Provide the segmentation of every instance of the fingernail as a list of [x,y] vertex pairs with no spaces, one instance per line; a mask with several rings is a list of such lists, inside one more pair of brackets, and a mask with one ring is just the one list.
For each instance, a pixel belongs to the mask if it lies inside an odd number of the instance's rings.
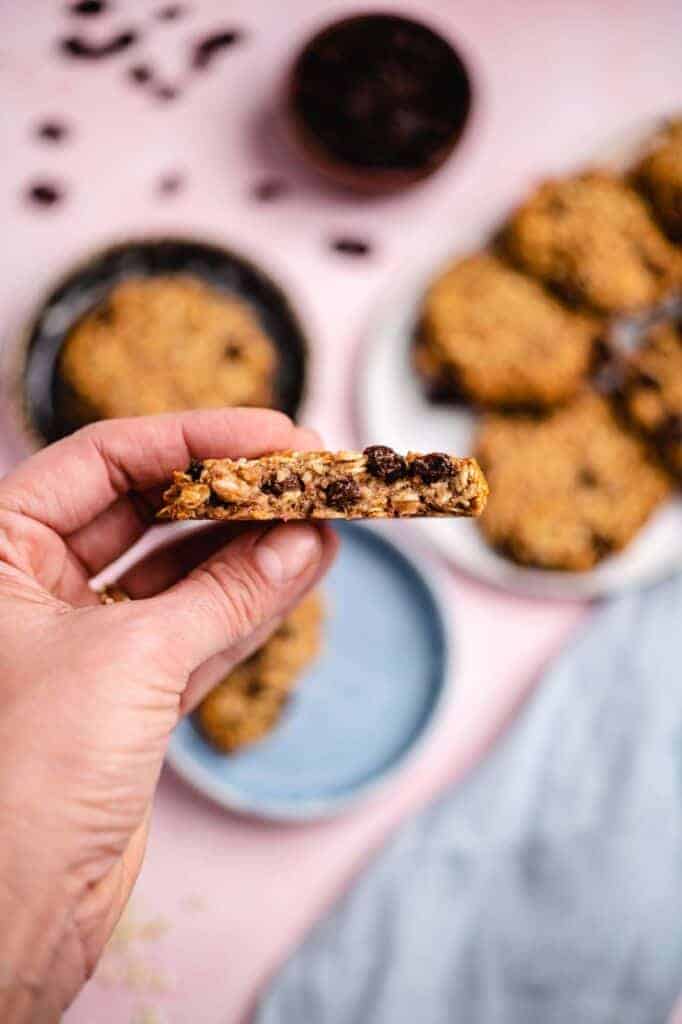
[[278,526],[271,530],[257,543],[254,556],[259,570],[273,584],[280,585],[291,580],[302,573],[321,553],[321,541],[318,531],[312,526],[305,524],[289,524]]

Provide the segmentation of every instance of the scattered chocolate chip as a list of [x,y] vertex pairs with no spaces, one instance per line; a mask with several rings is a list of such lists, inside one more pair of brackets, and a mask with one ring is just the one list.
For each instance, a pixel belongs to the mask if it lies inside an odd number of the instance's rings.
[[278,178],[266,178],[256,184],[253,188],[251,193],[254,199],[261,202],[269,202],[279,199],[290,191],[290,186],[284,179]]
[[217,53],[242,41],[243,33],[238,30],[227,30],[210,35],[202,40],[195,45],[192,58],[192,67],[198,70],[202,70],[208,67]]
[[165,102],[169,102],[176,99],[179,95],[179,90],[174,87],[166,85],[161,85],[154,91],[157,98]]
[[157,188],[158,193],[163,196],[170,196],[176,194],[182,189],[184,182],[182,175],[177,172],[170,172],[160,177]]
[[355,480],[351,478],[340,478],[330,482],[324,490],[326,504],[331,507],[339,510],[343,510],[359,498],[360,494],[360,490],[359,486]]
[[591,468],[587,467],[583,467],[579,470],[578,477],[578,482],[580,486],[587,488],[592,488],[596,487],[599,481],[597,476]]
[[371,251],[371,244],[361,239],[350,237],[339,237],[331,241],[331,248],[338,253],[355,257],[363,257],[369,255]]
[[263,683],[256,681],[252,681],[246,688],[246,692],[247,696],[254,698],[260,696],[266,689]]
[[223,354],[224,358],[230,361],[234,361],[242,357],[243,353],[242,346],[235,342],[228,342],[225,346]]
[[412,461],[409,467],[412,474],[420,477],[424,483],[431,484],[446,479],[452,475],[453,471],[453,467],[449,456],[443,453],[431,453],[417,458]]
[[407,475],[407,464],[405,459],[389,447],[377,445],[365,448],[363,453],[367,459],[367,469],[370,474],[386,482],[391,483]]
[[63,190],[56,184],[49,182],[36,182],[28,187],[26,195],[29,201],[37,205],[46,206],[52,206],[60,202],[63,196]]
[[151,67],[146,64],[137,64],[129,68],[128,73],[128,77],[134,82],[138,84],[145,84],[152,80],[153,74]]
[[36,128],[36,135],[39,139],[50,142],[57,142],[61,141],[68,135],[69,131],[66,125],[62,122],[55,120],[46,120],[39,123]]
[[299,477],[292,473],[281,481],[274,472],[264,480],[261,484],[261,491],[274,497],[281,497],[285,492],[294,491],[299,491],[303,489],[302,483]]
[[185,8],[180,4],[170,4],[161,8],[157,11],[156,16],[159,20],[168,22],[178,20],[185,12]]
[[92,43],[78,36],[66,37],[60,40],[59,45],[62,52],[67,56],[78,59],[96,60],[112,56],[128,48],[136,42],[138,37],[136,32],[130,30],[118,34],[107,41],[99,44]]
[[70,13],[77,16],[95,16],[105,12],[108,5],[106,0],[79,0],[79,2],[72,3],[69,8]]
[[200,460],[192,459],[184,473],[194,482],[199,482],[203,468],[203,464]]

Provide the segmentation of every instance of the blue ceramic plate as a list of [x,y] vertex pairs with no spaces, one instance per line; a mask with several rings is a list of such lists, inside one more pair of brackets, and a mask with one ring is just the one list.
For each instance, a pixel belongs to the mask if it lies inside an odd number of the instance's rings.
[[177,773],[203,793],[230,809],[274,820],[304,821],[335,814],[389,778],[424,738],[441,707],[448,677],[449,646],[446,626],[432,586],[413,562],[377,529],[343,523],[337,527],[343,541],[339,557],[323,588],[327,611],[323,654],[304,676],[279,726],[266,739],[236,755],[222,757],[203,741],[189,721],[183,721],[172,736],[167,757]]

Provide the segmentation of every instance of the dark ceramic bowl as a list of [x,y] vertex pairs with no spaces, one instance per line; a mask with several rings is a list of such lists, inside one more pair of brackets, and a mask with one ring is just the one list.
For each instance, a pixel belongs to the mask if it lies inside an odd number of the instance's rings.
[[214,244],[188,238],[147,238],[118,244],[97,253],[69,272],[50,292],[40,305],[13,355],[13,365],[10,369],[10,400],[17,408],[20,431],[34,448],[59,439],[75,429],[61,411],[61,384],[57,371],[58,354],[70,330],[79,319],[102,300],[111,288],[125,278],[179,273],[190,274],[219,289],[239,296],[252,307],[266,332],[277,348],[279,356],[275,407],[295,418],[303,398],[308,357],[308,344],[301,325],[284,292],[271,278],[247,259]]
[[322,174],[339,184],[364,192],[379,193],[401,189],[430,175],[445,162],[460,139],[471,111],[472,91],[469,73],[463,59],[445,38],[421,22],[387,13],[368,13],[334,22],[310,38],[296,58],[287,79],[285,116],[295,148]]

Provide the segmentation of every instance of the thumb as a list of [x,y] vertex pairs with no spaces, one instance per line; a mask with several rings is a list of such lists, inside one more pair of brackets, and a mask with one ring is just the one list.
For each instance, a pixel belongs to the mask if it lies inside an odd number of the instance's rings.
[[331,561],[336,547],[335,536],[331,530],[297,522],[248,531],[232,541],[178,583],[147,602],[158,630],[167,640],[184,669],[191,672],[208,659],[247,638],[266,622],[283,614],[315,584]]

